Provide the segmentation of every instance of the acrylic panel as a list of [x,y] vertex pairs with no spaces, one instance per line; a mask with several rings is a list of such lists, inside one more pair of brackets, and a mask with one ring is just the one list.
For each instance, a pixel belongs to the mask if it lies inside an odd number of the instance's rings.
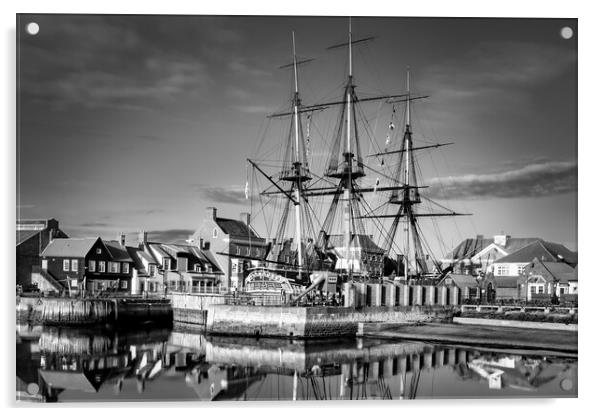
[[16,397],[19,402],[364,400],[577,397],[578,352],[577,163],[577,19],[403,17],[18,14],[17,45]]

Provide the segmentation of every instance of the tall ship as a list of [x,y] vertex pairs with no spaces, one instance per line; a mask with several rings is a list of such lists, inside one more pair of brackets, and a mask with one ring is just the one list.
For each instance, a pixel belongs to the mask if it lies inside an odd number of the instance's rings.
[[[428,198],[425,186],[421,182],[415,153],[450,145],[425,140],[415,145],[412,124],[412,104],[428,97],[411,92],[409,68],[405,77],[405,92],[385,95],[366,95],[358,93],[353,66],[354,48],[375,39],[371,37],[354,39],[350,20],[347,40],[326,49],[345,49],[347,65],[346,79],[338,98],[308,105],[301,100],[301,66],[314,60],[307,58],[298,58],[294,31],[292,35],[292,62],[280,68],[292,70],[292,92],[288,108],[268,116],[268,120],[284,123],[284,133],[270,151],[248,160],[249,172],[245,192],[256,220],[264,219],[270,245],[264,263],[250,270],[245,282],[246,291],[280,291],[297,295],[324,283],[333,291],[345,281],[390,279],[424,284],[437,283],[446,274],[425,240],[420,221],[425,218],[462,215]],[[391,107],[391,117],[383,129],[386,133],[384,146],[375,139],[376,122],[371,127],[365,112],[365,106]],[[328,138],[318,133],[322,140],[321,148],[311,133],[317,130],[332,131]],[[375,151],[364,156],[364,145]]]

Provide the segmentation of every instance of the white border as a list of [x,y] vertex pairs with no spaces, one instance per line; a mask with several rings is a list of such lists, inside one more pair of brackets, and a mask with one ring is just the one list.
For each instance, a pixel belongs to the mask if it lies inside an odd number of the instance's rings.
[[[602,97],[600,89],[600,14],[593,2],[558,1],[532,2],[521,0],[508,0],[495,2],[471,1],[444,1],[400,2],[371,0],[358,5],[354,2],[307,0],[300,2],[267,1],[191,2],[172,0],[159,2],[139,1],[99,0],[95,2],[73,1],[2,1],[0,17],[3,27],[3,62],[0,66],[3,96],[0,126],[4,129],[2,158],[2,191],[6,201],[2,209],[2,236],[1,240],[3,293],[6,317],[2,359],[2,384],[0,388],[4,404],[10,406],[14,401],[14,301],[13,294],[14,258],[13,237],[15,210],[15,13],[131,13],[164,14],[260,14],[428,16],[519,17],[562,17],[579,18],[579,146],[579,230],[581,313],[579,400],[456,400],[392,403],[309,403],[291,407],[289,403],[227,403],[190,411],[242,412],[254,414],[276,413],[299,414],[340,411],[353,414],[363,414],[371,411],[374,405],[377,412],[436,412],[447,415],[472,413],[492,415],[512,413],[521,410],[542,414],[580,414],[600,406],[595,399],[600,396],[598,380],[599,317],[600,311],[594,311],[594,305],[600,302],[598,297],[601,278],[597,272],[600,255],[593,251],[598,247],[600,214],[600,179],[596,168],[600,163],[600,147],[601,131],[599,110]],[[121,407],[147,407],[144,411],[159,414],[172,408],[188,407],[190,403],[137,404],[125,403]],[[92,404],[85,407],[87,412],[104,414],[116,405]],[[45,406],[43,412],[70,412],[78,406],[63,405],[59,406]],[[10,412],[41,412],[37,409],[14,409]]]

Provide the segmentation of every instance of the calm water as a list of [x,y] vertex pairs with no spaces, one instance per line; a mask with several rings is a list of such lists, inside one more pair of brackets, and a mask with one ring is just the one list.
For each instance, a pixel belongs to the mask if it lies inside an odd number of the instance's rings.
[[303,400],[332,400],[512,397],[577,397],[577,359],[564,357],[532,355],[506,350],[487,350],[447,345],[381,340],[352,340],[300,341],[202,336],[199,330],[155,329],[120,331],[89,331],[65,328],[19,327],[17,331],[17,400],[72,402],[77,401],[116,401]]

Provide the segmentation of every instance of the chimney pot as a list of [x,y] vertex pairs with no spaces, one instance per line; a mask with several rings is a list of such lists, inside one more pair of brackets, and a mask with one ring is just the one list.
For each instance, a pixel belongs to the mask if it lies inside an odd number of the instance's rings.
[[207,207],[206,210],[206,215],[208,219],[215,220],[217,216],[217,208],[213,207]]
[[139,234],[138,239],[139,245],[142,245],[147,243],[148,241],[148,235],[146,231],[140,231]]
[[246,226],[250,225],[250,213],[248,213],[244,212],[240,214],[240,218],[242,222],[244,222]]

